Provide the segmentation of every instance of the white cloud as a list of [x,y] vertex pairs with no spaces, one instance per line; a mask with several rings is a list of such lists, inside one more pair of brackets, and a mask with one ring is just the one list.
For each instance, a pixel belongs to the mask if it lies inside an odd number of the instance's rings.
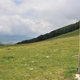
[[34,33],[36,37],[38,35],[43,34],[57,28],[62,27],[65,25],[67,25],[71,23],[73,23],[79,20],[80,18],[80,0],[0,0],[0,34],[4,34],[17,35],[24,35],[35,36],[33,35]]

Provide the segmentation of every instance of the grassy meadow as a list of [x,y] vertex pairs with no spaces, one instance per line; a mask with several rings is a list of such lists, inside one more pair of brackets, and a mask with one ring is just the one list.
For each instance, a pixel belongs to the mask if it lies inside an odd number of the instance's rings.
[[26,44],[21,44],[9,46],[0,46],[0,80],[75,80],[74,76],[77,72],[78,66],[78,60],[79,44],[79,39],[78,35],[79,36],[78,32],[80,32],[77,30],[72,32],[71,32],[60,36],[43,41],[34,43]]

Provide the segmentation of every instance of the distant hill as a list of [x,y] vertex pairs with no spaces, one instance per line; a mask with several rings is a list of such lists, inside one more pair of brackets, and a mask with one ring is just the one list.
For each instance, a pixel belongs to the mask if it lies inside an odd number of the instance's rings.
[[78,29],[79,29],[79,24],[80,22],[77,22],[77,23],[66,26],[53,31],[52,31],[49,33],[42,35],[39,36],[35,38],[29,40],[25,40],[17,43],[18,44],[23,44],[30,43],[37,42],[49,39],[50,38],[52,38],[66,33],[74,31]]
[[1,35],[0,33],[0,44],[14,44],[22,40],[29,39],[31,38],[26,36],[21,35],[23,36],[15,35]]

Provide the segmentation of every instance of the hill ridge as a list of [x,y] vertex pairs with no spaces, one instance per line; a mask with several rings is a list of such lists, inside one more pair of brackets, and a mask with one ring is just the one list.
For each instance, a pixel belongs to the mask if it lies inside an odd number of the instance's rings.
[[76,30],[79,29],[79,22],[75,22],[77,23],[73,24],[60,28],[56,30],[54,30],[49,33],[47,33],[43,35],[41,35],[35,38],[29,40],[25,40],[17,43],[17,44],[21,44],[30,43],[37,42],[49,39],[54,37],[59,36],[63,34],[71,32]]

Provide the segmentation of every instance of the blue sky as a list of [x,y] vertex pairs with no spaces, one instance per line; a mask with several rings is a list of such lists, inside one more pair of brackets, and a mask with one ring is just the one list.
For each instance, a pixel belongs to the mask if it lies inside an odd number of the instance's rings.
[[20,0],[13,0],[16,4],[17,5],[23,4],[22,3],[22,1]]
[[0,0],[0,34],[7,35],[23,35],[33,37],[35,37],[39,35],[44,34],[51,31],[64,26],[70,24],[74,23],[80,20],[80,0]]

